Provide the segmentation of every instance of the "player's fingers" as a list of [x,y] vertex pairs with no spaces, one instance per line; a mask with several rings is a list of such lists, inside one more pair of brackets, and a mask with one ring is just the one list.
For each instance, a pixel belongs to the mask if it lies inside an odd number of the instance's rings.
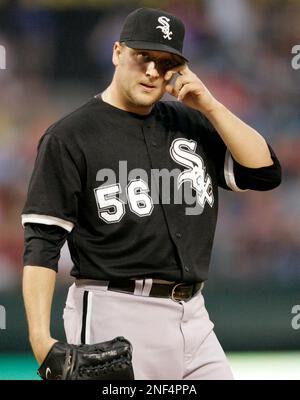
[[188,76],[178,76],[174,83],[171,86],[170,82],[166,87],[166,91],[170,94],[176,97],[178,96],[178,94],[183,86],[186,84],[190,83],[190,77]]
[[164,77],[165,80],[167,81],[171,80],[171,79],[177,72],[172,70],[168,70],[170,71],[167,71]]
[[173,86],[169,84],[167,84],[165,88],[165,91],[171,95],[177,97],[175,93],[175,90]]
[[170,83],[166,85],[166,91],[170,94],[176,97],[178,96],[178,93],[182,85],[180,81],[178,83],[178,78],[174,83],[170,84]]
[[184,85],[189,84],[191,83],[190,78],[189,76],[179,76],[176,80],[174,84],[175,91],[177,96],[180,91]]
[[178,77],[174,83],[174,88],[176,96],[177,97],[179,92],[183,85],[183,83],[181,77]]
[[181,65],[177,67],[172,68],[171,70],[167,71],[164,77],[164,79],[168,81],[169,80],[176,74],[178,73],[181,74],[181,71],[184,71],[184,67],[186,64],[182,65]]
[[185,65],[180,65],[182,66],[178,67],[178,71],[176,71],[180,74],[178,75],[185,75],[192,72],[189,68],[187,64],[183,64]]
[[177,94],[177,98],[179,101],[183,100],[185,96],[195,88],[196,88],[196,85],[192,83],[190,83],[183,85],[183,86]]

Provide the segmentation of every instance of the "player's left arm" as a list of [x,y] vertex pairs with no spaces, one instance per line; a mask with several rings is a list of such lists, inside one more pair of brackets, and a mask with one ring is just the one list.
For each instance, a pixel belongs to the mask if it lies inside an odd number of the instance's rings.
[[[235,161],[241,165],[248,168],[258,168],[267,167],[273,165],[273,161],[267,144],[264,138],[255,130],[241,120],[216,99],[210,92],[198,76],[191,71],[186,64],[177,71],[179,75],[173,85],[170,83],[166,85],[166,91],[188,106],[201,112],[208,119],[220,136],[230,152]],[[175,71],[168,71],[164,78],[170,80]]]

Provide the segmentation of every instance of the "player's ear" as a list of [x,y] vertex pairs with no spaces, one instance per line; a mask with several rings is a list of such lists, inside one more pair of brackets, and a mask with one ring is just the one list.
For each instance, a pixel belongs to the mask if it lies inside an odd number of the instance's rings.
[[119,65],[119,58],[122,51],[122,47],[121,43],[117,41],[118,42],[115,42],[113,49],[112,61],[114,65],[115,66]]

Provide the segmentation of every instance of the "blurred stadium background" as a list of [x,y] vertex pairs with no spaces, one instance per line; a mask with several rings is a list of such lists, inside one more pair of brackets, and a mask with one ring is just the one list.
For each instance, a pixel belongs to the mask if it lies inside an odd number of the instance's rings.
[[[270,140],[281,161],[283,169],[283,184],[275,190],[265,193],[252,192],[237,194],[221,191],[220,213],[209,279],[204,290],[207,307],[215,324],[215,330],[232,364],[237,379],[300,379],[300,322],[292,327],[292,307],[300,304],[300,82],[300,71],[292,68],[292,47],[300,43],[300,0],[185,0],[148,1],[86,0],[0,0],[0,44],[6,48],[6,70],[0,70],[0,303],[6,310],[5,329],[0,329],[0,379],[36,379],[36,364],[30,352],[21,289],[23,231],[20,220],[29,178],[33,167],[38,139],[50,124],[105,88],[112,76],[111,52],[124,17],[133,9],[140,6],[158,7],[179,15],[186,23],[185,51],[191,61],[191,67],[221,101]],[[52,332],[55,337],[64,339],[61,315],[67,288],[71,281],[68,275],[71,265],[67,249],[63,248],[52,316]]]

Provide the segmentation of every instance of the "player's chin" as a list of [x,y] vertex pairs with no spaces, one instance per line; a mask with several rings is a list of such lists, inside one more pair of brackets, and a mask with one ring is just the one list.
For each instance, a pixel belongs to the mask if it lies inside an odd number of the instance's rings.
[[160,100],[163,95],[164,94],[160,91],[156,90],[155,92],[151,93],[139,93],[135,96],[136,104],[138,104],[141,106],[150,106]]

